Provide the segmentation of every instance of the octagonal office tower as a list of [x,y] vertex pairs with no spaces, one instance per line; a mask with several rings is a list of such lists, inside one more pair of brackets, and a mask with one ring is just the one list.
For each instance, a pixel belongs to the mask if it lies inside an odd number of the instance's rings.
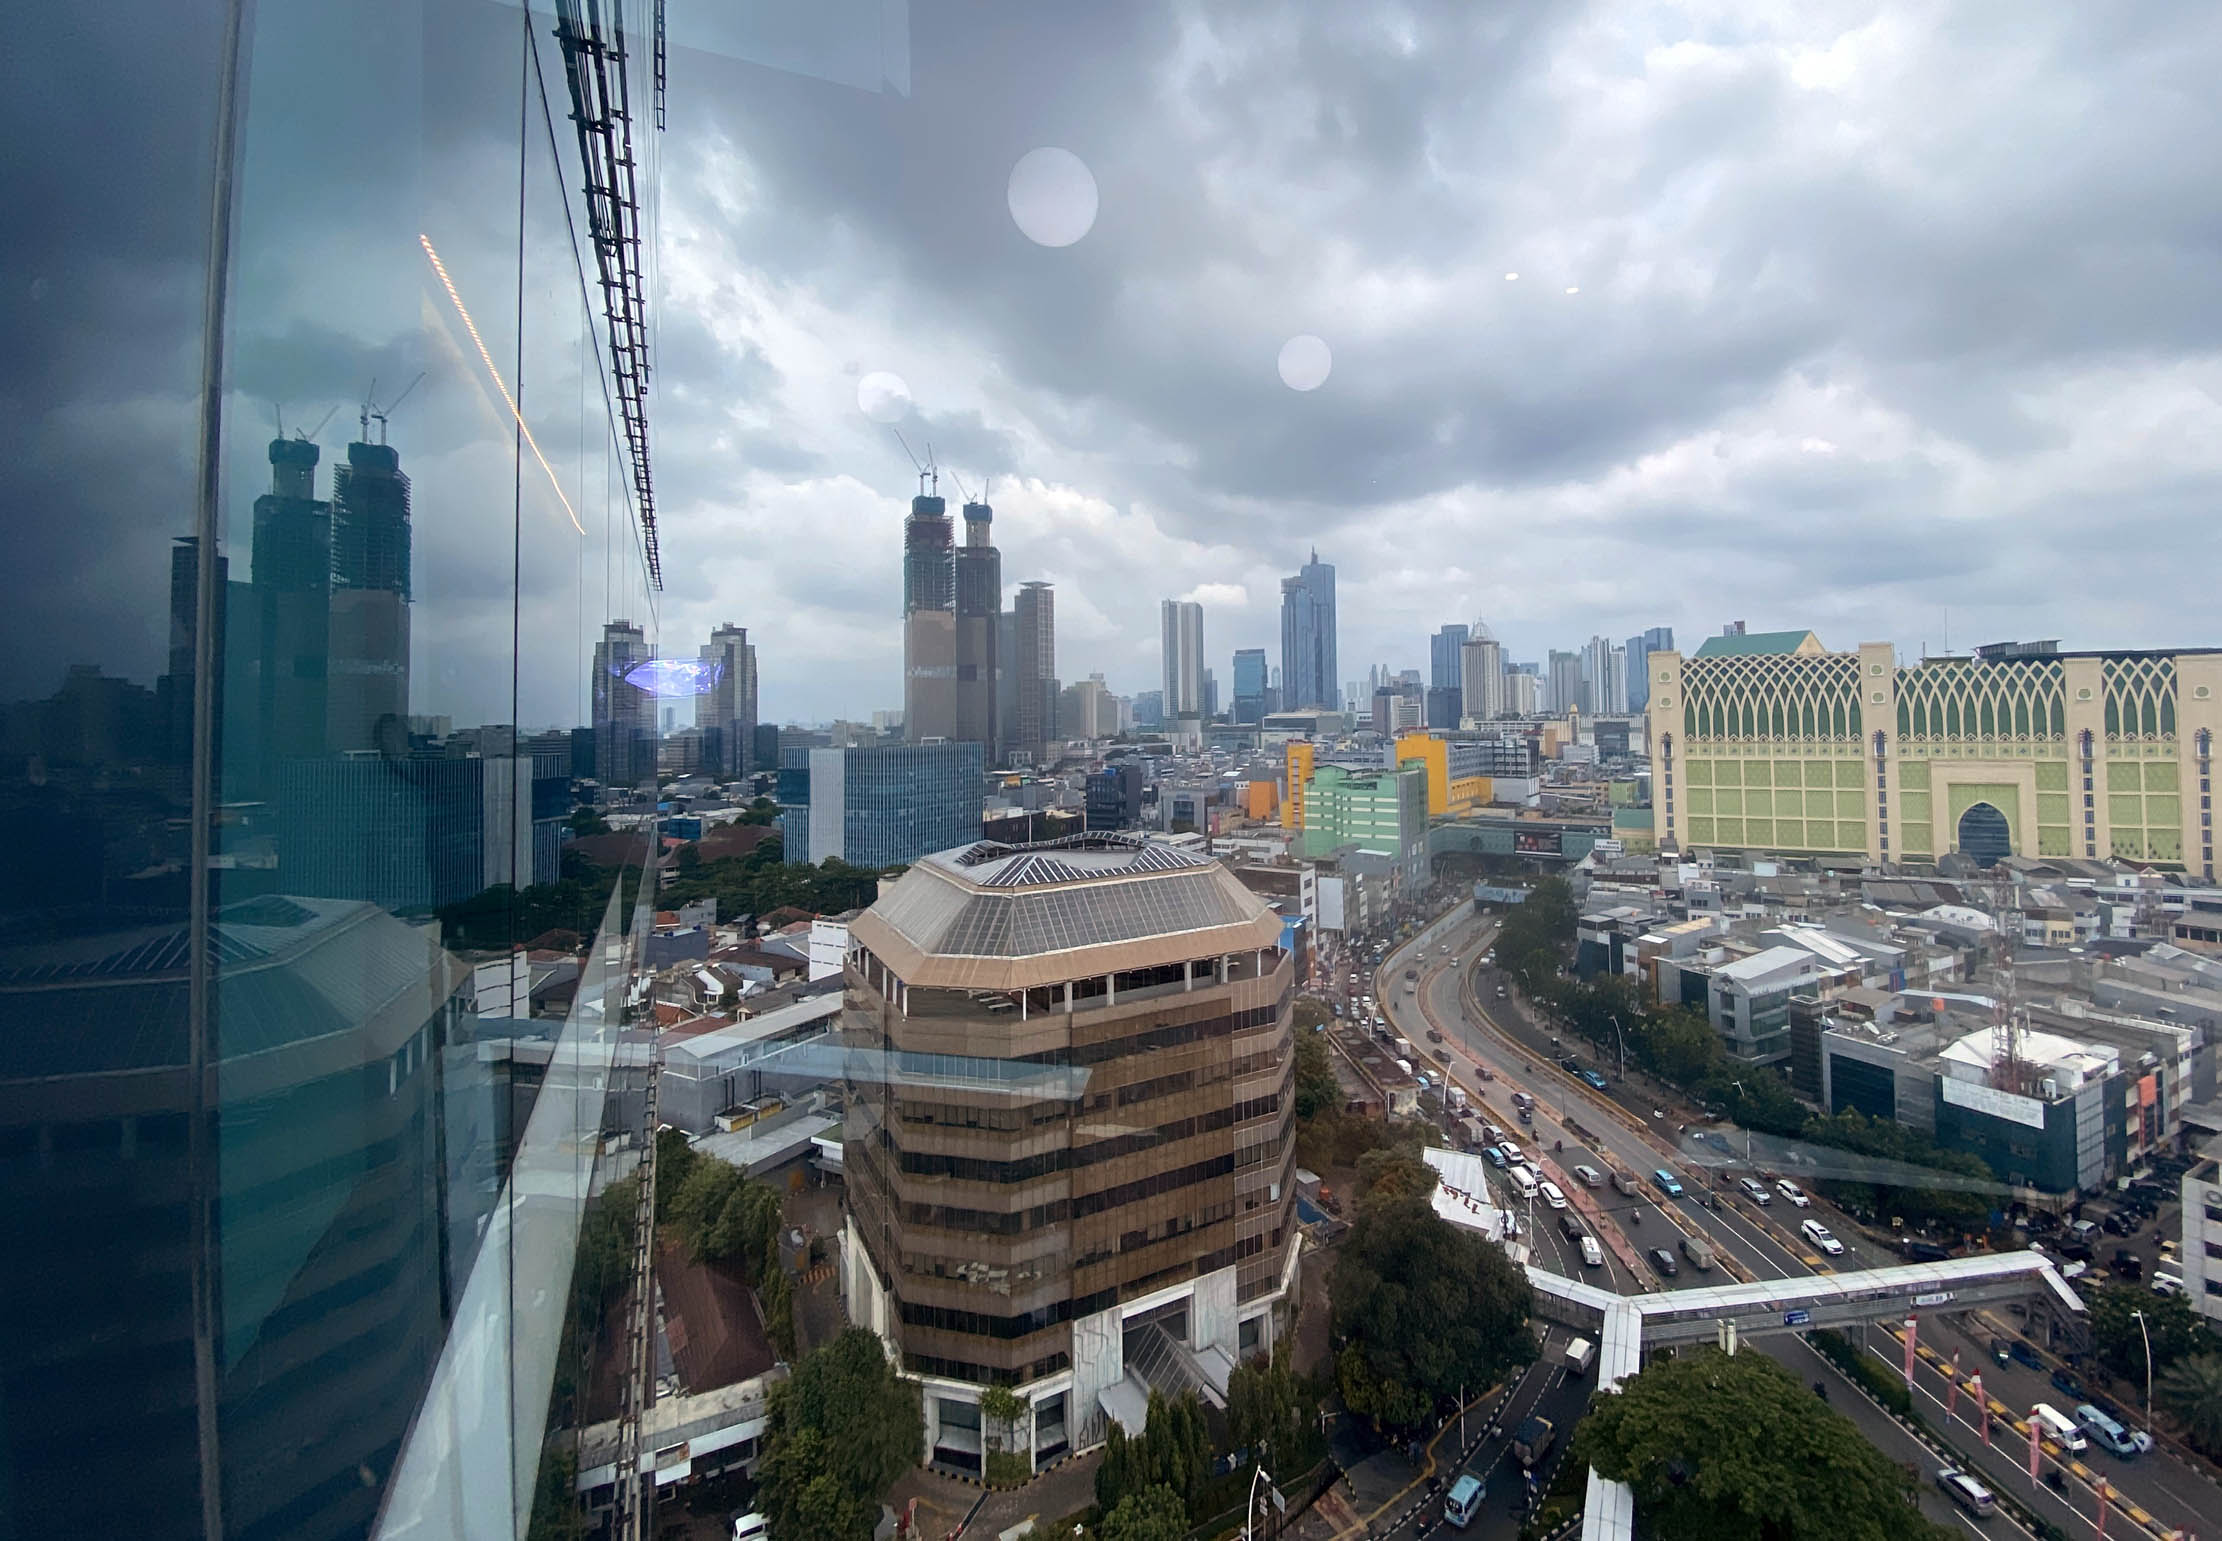
[[1110,1417],[1138,1431],[1151,1387],[1219,1399],[1237,1359],[1270,1350],[1295,1272],[1292,969],[1281,919],[1214,858],[1135,836],[1093,834],[1023,846],[984,842],[926,856],[851,925],[843,1038],[853,1051],[843,1158],[851,1191],[841,1279],[851,1319],[875,1329],[925,1387],[928,1457],[975,1469],[981,1461],[980,1391],[991,1383],[1015,1387],[1031,1410],[1006,1445],[1039,1461],[1091,1442]]

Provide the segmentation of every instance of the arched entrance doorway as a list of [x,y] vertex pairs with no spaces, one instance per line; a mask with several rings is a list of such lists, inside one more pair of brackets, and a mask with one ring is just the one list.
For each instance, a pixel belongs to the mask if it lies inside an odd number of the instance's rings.
[[1959,819],[1956,842],[1958,850],[1983,868],[2012,853],[2011,829],[2005,815],[1989,802],[1977,802],[1969,807]]

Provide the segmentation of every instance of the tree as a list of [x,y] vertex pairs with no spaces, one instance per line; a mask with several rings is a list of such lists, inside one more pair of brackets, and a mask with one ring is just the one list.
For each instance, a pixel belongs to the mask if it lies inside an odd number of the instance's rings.
[[1153,1390],[1148,1401],[1144,1433],[1132,1438],[1113,1420],[1095,1482],[1098,1509],[1108,1515],[1125,1499],[1152,1486],[1165,1486],[1186,1505],[1196,1501],[1210,1472],[1209,1433],[1202,1409],[1192,1392],[1172,1400]]
[[1358,1200],[1380,1202],[1415,1195],[1425,1198],[1432,1195],[1438,1181],[1437,1173],[1423,1158],[1421,1145],[1414,1139],[1369,1150],[1360,1155],[1356,1163]]
[[611,827],[598,811],[590,807],[580,807],[571,814],[568,823],[571,834],[581,838],[612,833]]
[[1347,1405],[1383,1428],[1411,1429],[1425,1422],[1440,1400],[1486,1387],[1504,1370],[1532,1359],[1535,1349],[1527,1326],[1532,1296],[1528,1283],[1499,1249],[1472,1231],[1453,1226],[1435,1214],[1427,1194],[1407,1194],[1364,1202],[1329,1281],[1337,1381]]
[[1664,1541],[1938,1541],[1951,1533],[1925,1520],[1914,1506],[1913,1480],[1792,1374],[1759,1352],[1728,1355],[1708,1346],[1654,1359],[1615,1391],[1594,1397],[1568,1457],[1634,1489],[1639,1530]]
[[2191,1443],[2209,1456],[2222,1457],[2222,1353],[2205,1353],[2175,1362],[2156,1382],[2156,1398],[2181,1421]]
[[1012,1443],[1018,1422],[1027,1415],[1028,1402],[1004,1385],[990,1385],[983,1393],[980,1400],[980,1411],[987,1424],[991,1447],[1001,1448]]
[[1307,1385],[1294,1373],[1286,1340],[1270,1359],[1256,1358],[1237,1365],[1229,1376],[1226,1407],[1230,1437],[1236,1448],[1249,1450],[1253,1459],[1278,1471],[1305,1466],[1318,1441],[1315,1420],[1319,1405]]
[[774,1390],[769,1405],[765,1455],[760,1475],[762,1504],[774,1534],[819,1537],[830,1541],[868,1541],[878,1518],[879,1496],[919,1459],[925,1431],[917,1384],[903,1379],[889,1362],[877,1337],[867,1329],[850,1327],[830,1343],[804,1357],[789,1380]]
[[2180,1360],[2222,1349],[2183,1295],[2161,1295],[2134,1285],[2107,1282],[2085,1293],[2094,1345],[2102,1362],[2116,1374],[2141,1386],[2146,1373],[2146,1344],[2149,1335],[2152,1371],[2156,1379]]
[[1296,1112],[1299,1120],[1311,1120],[1325,1113],[1338,1113],[1342,1099],[1340,1084],[1334,1072],[1324,1033],[1299,1029],[1295,1039],[1295,1092]]
[[1175,1490],[1160,1484],[1154,1484],[1129,1494],[1107,1513],[1095,1529],[1099,1541],[1182,1541],[1189,1524],[1185,1504]]

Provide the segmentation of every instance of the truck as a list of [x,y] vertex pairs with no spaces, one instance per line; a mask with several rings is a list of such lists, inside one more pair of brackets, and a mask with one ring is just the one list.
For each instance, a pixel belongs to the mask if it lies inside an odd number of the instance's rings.
[[1611,1174],[1612,1186],[1623,1195],[1634,1196],[1639,1192],[1638,1180],[1631,1173],[1615,1168]]
[[1522,1422],[1514,1432],[1511,1445],[1513,1454],[1523,1468],[1532,1468],[1539,1464],[1548,1453],[1555,1439],[1555,1428],[1550,1420],[1537,1416],[1531,1416]]
[[1468,1096],[1464,1088],[1453,1083],[1447,1087],[1449,1105],[1453,1112],[1461,1114],[1465,1113],[1469,1106]]
[[1571,1372],[1577,1376],[1586,1374],[1594,1362],[1596,1350],[1594,1343],[1585,1338],[1577,1337],[1568,1344],[1564,1352],[1565,1362]]
[[1694,1267],[1701,1271],[1711,1270],[1715,1262],[1715,1253],[1709,1242],[1701,1237],[1685,1235],[1680,1242],[1681,1251]]

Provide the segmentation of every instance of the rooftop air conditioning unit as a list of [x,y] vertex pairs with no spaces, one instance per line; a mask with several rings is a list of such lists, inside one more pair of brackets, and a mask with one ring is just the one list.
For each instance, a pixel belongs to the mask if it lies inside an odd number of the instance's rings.
[[2056,1100],[2059,1096],[2059,1087],[2057,1079],[2047,1077],[2041,1084],[2041,1091],[2045,1100]]

